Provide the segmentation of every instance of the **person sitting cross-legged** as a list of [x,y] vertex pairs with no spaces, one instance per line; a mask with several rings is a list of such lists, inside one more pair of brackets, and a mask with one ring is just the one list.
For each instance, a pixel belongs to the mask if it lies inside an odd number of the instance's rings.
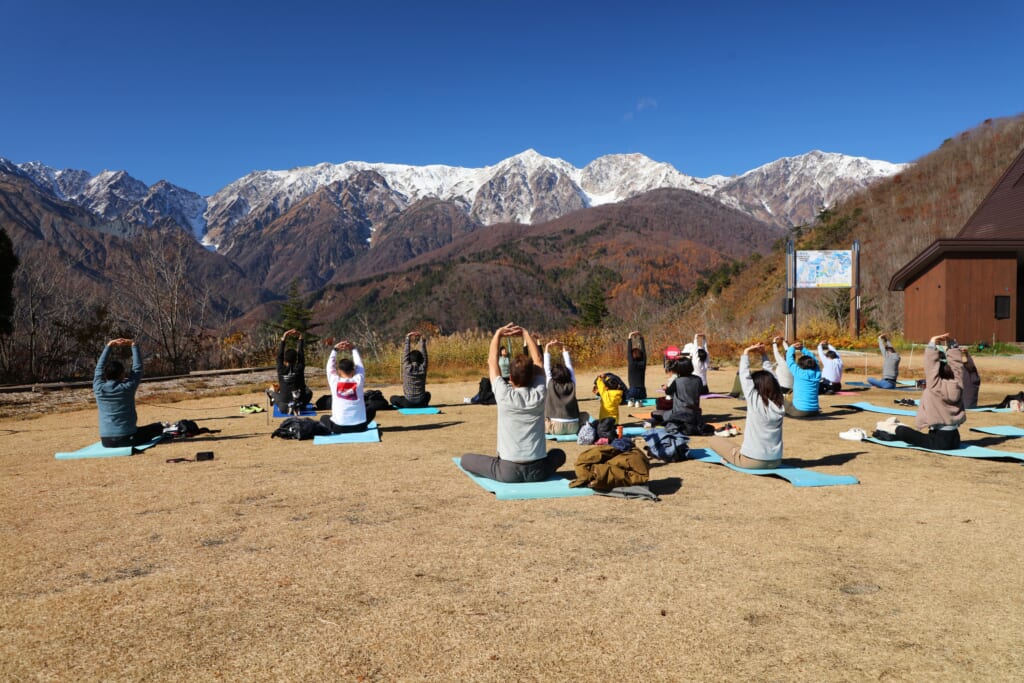
[[[131,339],[120,338],[110,340],[104,348],[95,368],[93,387],[99,415],[99,430],[102,446],[109,448],[135,446],[150,441],[163,433],[163,424],[158,422],[138,427],[135,396],[142,377],[143,366],[139,346]],[[112,347],[130,346],[132,355],[132,366],[129,373],[121,361],[109,358]]]
[[[431,393],[425,390],[428,365],[427,345],[425,337],[419,331],[411,331],[406,335],[401,363],[403,394],[392,396],[390,400],[391,404],[399,408],[419,408],[428,406],[431,398]],[[411,349],[411,338],[416,336],[419,340],[419,349]]]
[[[497,457],[470,453],[464,454],[461,459],[462,468],[475,475],[507,483],[537,482],[545,480],[564,464],[566,456],[562,449],[546,450],[544,413],[545,409],[546,389],[541,354],[534,338],[520,326],[510,323],[497,329],[491,341],[488,356],[488,373],[491,378],[497,405]],[[499,347],[503,338],[520,335],[524,338],[529,354],[518,355],[512,359],[509,380],[502,379],[498,361]]]
[[[366,406],[364,397],[365,371],[359,352],[350,341],[344,340],[334,346],[327,361],[326,372],[332,399],[331,414],[322,416],[320,421],[333,434],[365,431],[374,418],[376,410]],[[351,351],[351,358],[336,359],[338,351]]]

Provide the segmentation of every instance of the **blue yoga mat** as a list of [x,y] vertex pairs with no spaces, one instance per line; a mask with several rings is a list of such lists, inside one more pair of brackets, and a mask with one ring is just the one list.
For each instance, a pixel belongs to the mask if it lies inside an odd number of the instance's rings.
[[155,445],[161,441],[163,437],[161,435],[148,442],[132,447],[128,447],[108,448],[103,446],[100,441],[72,452],[59,452],[55,454],[55,459],[62,460],[115,457],[131,456],[134,452],[139,452],[147,449]]
[[990,427],[971,427],[969,431],[973,431],[991,435],[1011,437],[1024,437],[1024,429],[1014,426],[992,426]]
[[574,442],[578,440],[578,436],[570,434],[561,435],[545,434],[545,439],[561,442]]
[[720,464],[738,472],[760,476],[770,475],[779,477],[788,481],[796,487],[815,487],[858,484],[859,480],[855,476],[843,475],[831,475],[787,465],[781,465],[775,469],[759,470],[741,468],[726,462],[712,449],[706,448],[704,449],[693,449],[689,451],[688,457],[697,461]]
[[932,450],[909,444],[902,441],[885,441],[870,437],[864,440],[880,445],[900,448],[911,449],[951,456],[984,459],[1012,459],[1024,461],[1024,453],[1018,453],[996,450],[968,444],[961,444],[961,448],[954,450]]
[[[299,416],[315,416],[317,413],[314,406],[311,404],[307,404],[300,412]],[[281,412],[274,403],[272,416],[275,418],[283,418],[290,417],[290,415]]]
[[356,432],[336,434],[328,436],[314,436],[313,441],[314,445],[347,444],[356,443],[372,443],[380,441],[380,434],[376,421],[369,423],[367,430],[360,432]]
[[473,481],[486,490],[495,494],[497,500],[521,500],[586,496],[593,495],[594,491],[587,487],[569,488],[569,479],[562,478],[556,475],[542,482],[520,483],[505,483],[477,476],[468,472],[461,467],[461,457],[452,457],[455,465]]
[[880,406],[875,405],[869,402],[856,402],[858,403],[844,404],[835,407],[851,407],[870,412],[894,415],[909,416],[916,416],[916,411]]
[[970,408],[966,409],[966,412],[983,412],[1000,413],[1004,413],[1015,412],[1008,408],[981,407],[976,408]]
[[643,407],[656,407],[656,398],[647,398],[642,400],[641,405]]
[[898,385],[891,389],[883,387],[876,387],[868,382],[854,381],[844,381],[844,383],[849,386],[866,387],[886,390],[901,391],[905,391],[911,387]]
[[435,407],[423,407],[419,408],[397,408],[398,412],[405,415],[439,414],[441,412],[439,408]]

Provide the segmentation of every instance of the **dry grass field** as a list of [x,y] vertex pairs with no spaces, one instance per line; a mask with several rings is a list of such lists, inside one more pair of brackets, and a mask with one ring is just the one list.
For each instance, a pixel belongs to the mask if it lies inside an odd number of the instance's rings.
[[[469,451],[494,452],[495,408],[462,404],[476,383],[431,384],[440,416],[379,415],[383,438],[379,444],[322,446],[269,438],[276,420],[239,413],[239,404],[262,401],[262,394],[208,396],[176,402],[140,395],[140,421],[192,419],[221,433],[159,446],[134,457],[57,462],[53,454],[97,441],[94,406],[41,416],[0,418],[0,681],[616,681],[620,680],[975,681],[1024,680],[1024,469],[1019,462],[957,458],[838,440],[837,433],[855,425],[869,430],[881,416],[835,408],[844,401],[869,400],[882,404],[913,393],[865,391],[861,397],[826,397],[826,417],[785,423],[785,459],[827,473],[856,475],[860,485],[799,489],[778,478],[742,475],[721,466],[689,461],[652,468],[658,503],[595,497],[499,502],[457,470],[450,457]],[[706,400],[705,413],[734,421],[744,418],[741,402]],[[962,430],[964,437],[1004,450],[1024,452],[1024,440],[987,437]],[[1024,424],[1017,414],[970,414],[968,425]],[[982,375],[1012,371],[1020,361],[980,359]],[[983,385],[982,405],[1019,388],[990,382]],[[728,391],[734,371],[712,372],[711,389]],[[213,450],[213,462],[165,462]],[[580,446],[569,443],[567,473]],[[648,386],[658,386],[661,373],[652,367]]]

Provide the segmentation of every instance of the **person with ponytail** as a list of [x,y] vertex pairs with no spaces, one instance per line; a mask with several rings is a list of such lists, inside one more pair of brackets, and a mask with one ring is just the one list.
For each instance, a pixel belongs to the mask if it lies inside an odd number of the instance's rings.
[[[774,469],[779,466],[783,452],[783,418],[786,412],[782,391],[777,379],[770,371],[764,344],[759,343],[746,348],[740,357],[739,374],[742,390],[747,406],[747,416],[741,445],[737,447],[734,442],[724,437],[713,437],[709,439],[711,448],[725,461],[736,466],[748,469]],[[749,355],[754,352],[760,352],[762,359],[762,370],[751,373]]]

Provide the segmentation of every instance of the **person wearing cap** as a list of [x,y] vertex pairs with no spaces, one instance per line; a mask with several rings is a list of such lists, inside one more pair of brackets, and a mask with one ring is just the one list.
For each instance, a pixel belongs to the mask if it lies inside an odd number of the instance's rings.
[[876,387],[886,389],[895,389],[897,386],[897,382],[901,357],[890,342],[888,336],[883,334],[878,336],[878,340],[879,348],[883,358],[882,379],[880,380],[870,377],[867,380],[869,384]]
[[[519,325],[508,323],[495,331],[491,341],[488,356],[488,368],[497,405],[497,457],[472,453],[463,454],[460,463],[461,467],[472,474],[507,483],[537,482],[547,479],[565,463],[566,453],[561,449],[546,450],[544,410],[547,393],[540,350],[534,337]],[[528,354],[517,355],[512,359],[509,380],[502,379],[498,361],[499,349],[502,339],[522,335]]]
[[[109,448],[136,446],[150,441],[163,434],[163,423],[157,422],[138,427],[135,397],[142,377],[143,367],[140,348],[133,339],[119,338],[108,341],[97,362],[94,374],[93,387],[98,409],[100,438],[103,446]],[[120,360],[108,358],[113,347],[131,346],[132,366],[128,373]]]
[[[930,450],[953,450],[960,447],[959,426],[965,422],[966,416],[963,403],[964,371],[963,354],[956,341],[948,332],[932,337],[924,351],[924,367],[926,383],[915,418],[916,429],[901,424],[897,421],[879,423],[875,436],[884,440],[898,440]],[[938,346],[944,341],[947,345],[944,353]]]

